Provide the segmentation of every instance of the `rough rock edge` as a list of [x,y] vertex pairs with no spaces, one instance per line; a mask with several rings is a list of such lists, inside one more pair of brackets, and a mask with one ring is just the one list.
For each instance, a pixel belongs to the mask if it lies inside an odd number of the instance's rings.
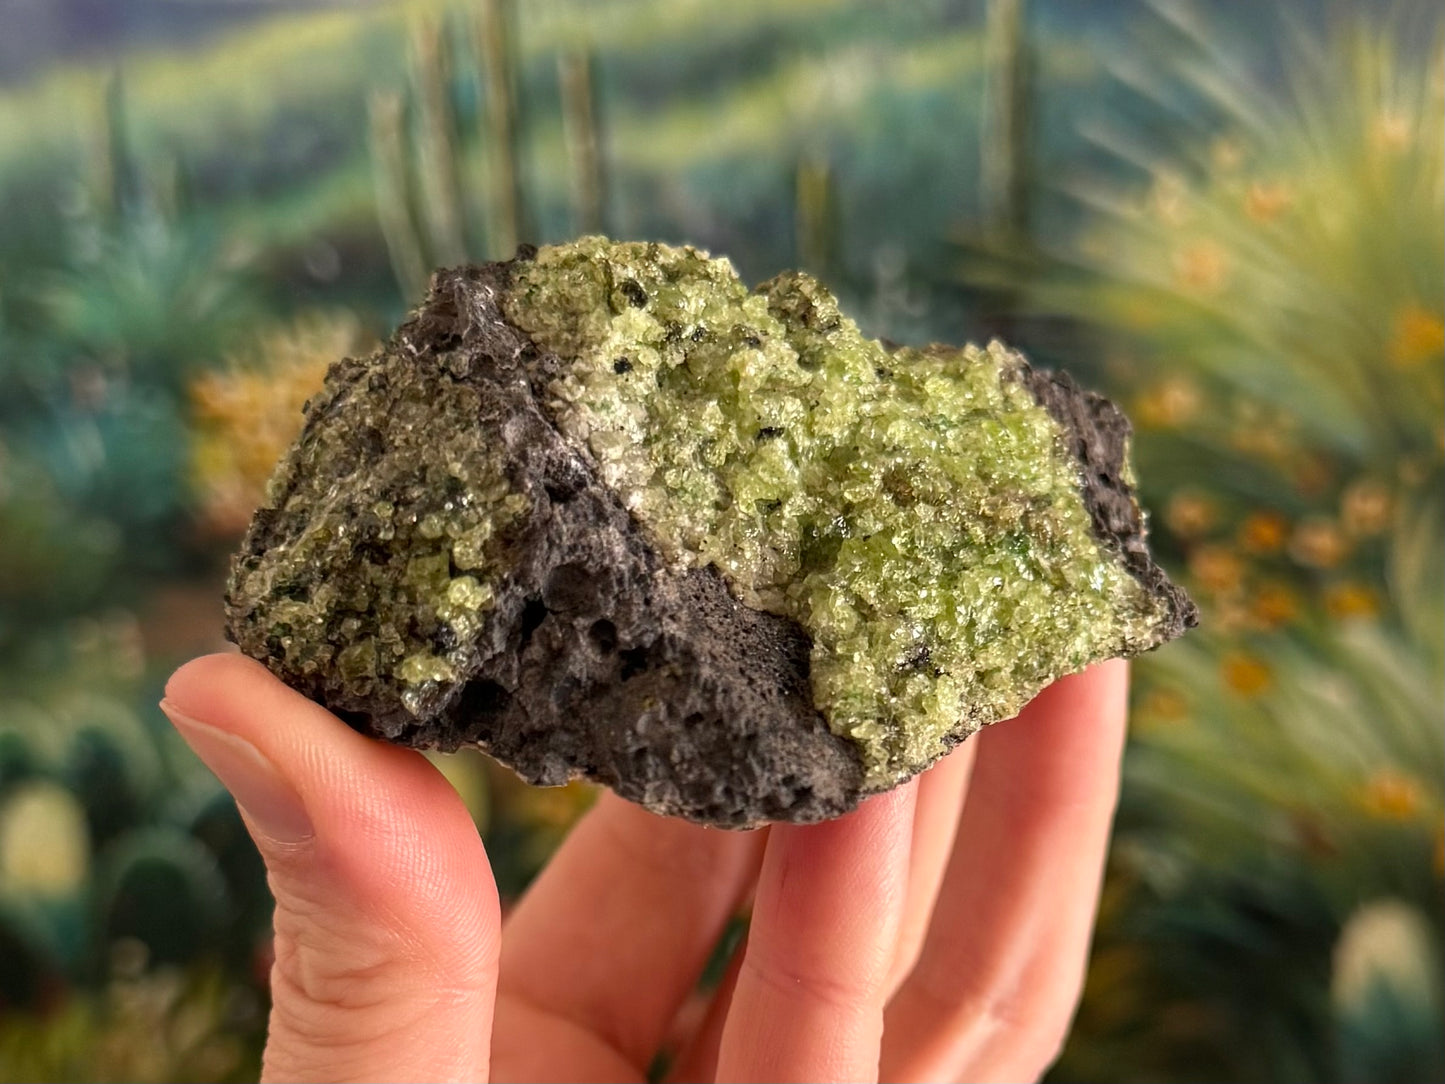
[[[511,262],[437,272],[426,300],[395,333],[382,352],[421,364],[440,351],[464,351],[471,362],[462,380],[478,388],[507,457],[510,483],[527,494],[532,507],[511,543],[514,563],[498,583],[497,598],[473,644],[477,654],[437,716],[419,720],[385,697],[353,695],[336,673],[295,674],[276,658],[262,658],[275,674],[362,731],[408,747],[450,749],[476,744],[533,784],[558,785],[573,777],[594,780],[653,811],[719,827],[744,828],[772,821],[808,823],[837,817],[864,797],[861,756],[855,744],[833,733],[812,701],[808,677],[811,640],[797,622],[748,608],[734,598],[715,569],[673,571],[614,493],[603,485],[588,455],[566,441],[541,409],[542,389],[563,363],[505,320],[497,303],[513,267]],[[226,602],[228,636],[241,644],[247,641],[251,607],[233,584],[288,525],[283,513],[259,510],[236,558]],[[317,400],[308,426],[340,408],[369,367],[365,361],[340,363],[329,377],[342,386]]]
[[1081,468],[1081,495],[1092,519],[1094,533],[1107,549],[1118,555],[1127,571],[1154,597],[1160,599],[1166,607],[1167,621],[1157,627],[1151,648],[1166,643],[1199,623],[1198,607],[1154,559],[1147,545],[1147,524],[1132,487],[1123,479],[1132,427],[1122,410],[1104,396],[1081,388],[1068,373],[1034,369],[1024,361],[1017,377],[1065,432],[1072,455]]
[[[786,618],[754,611],[735,600],[714,569],[671,572],[648,536],[599,480],[589,456],[572,448],[572,484],[605,510],[610,530],[621,530],[629,560],[661,586],[642,608],[704,615],[680,634],[673,612],[653,614],[656,634],[651,643],[631,645],[628,658],[645,658],[647,670],[629,682],[599,683],[562,702],[546,681],[595,617],[583,612],[569,635],[550,606],[540,626],[516,598],[493,611],[483,636],[501,649],[465,681],[441,719],[422,721],[335,701],[321,681],[301,689],[365,732],[416,748],[482,747],[533,784],[554,785],[572,778],[589,778],[648,808],[714,826],[737,828],[778,820],[806,823],[841,815],[866,796],[857,747],[830,732],[812,700],[807,677],[810,640],[802,626]],[[1022,361],[1015,374],[1068,435],[1096,535],[1153,596],[1163,598],[1170,619],[1158,628],[1153,647],[1197,624],[1197,609],[1148,554],[1142,513],[1122,477],[1130,425],[1120,410],[1102,396],[1082,390],[1068,375],[1035,370]],[[396,332],[385,349],[416,355],[460,346],[523,377],[531,389],[530,422],[544,424],[562,442],[544,408],[544,387],[565,364],[507,321],[497,301],[517,261],[530,259],[535,251],[524,245],[515,260],[436,273],[426,300]],[[667,754],[675,734],[691,749],[738,766],[729,743],[773,743],[778,733],[750,718],[750,707],[772,716],[778,709],[817,759],[803,779],[789,773],[745,796],[726,780],[707,781]],[[728,657],[743,660],[730,689],[679,678],[678,663],[712,671]],[[266,508],[257,514],[236,561],[264,550],[276,516]],[[584,721],[592,740],[580,746],[573,739],[582,728],[558,728],[557,718]],[[246,615],[228,592],[228,636]],[[546,594],[551,581],[539,581],[512,596]],[[651,740],[627,741],[646,715]],[[787,761],[788,751],[768,749],[761,761]],[[944,739],[945,753],[968,736],[958,731]],[[711,698],[713,710],[696,712],[698,697]],[[611,579],[598,569],[573,580]],[[758,674],[770,674],[773,692],[759,687]],[[540,656],[527,662],[505,656],[529,651]],[[698,743],[706,732],[726,740]],[[754,747],[749,768],[759,768]],[[747,650],[735,650],[740,635]]]

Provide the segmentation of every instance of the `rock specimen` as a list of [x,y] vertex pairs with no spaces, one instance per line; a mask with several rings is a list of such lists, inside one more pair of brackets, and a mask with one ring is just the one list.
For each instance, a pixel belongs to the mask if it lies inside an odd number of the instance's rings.
[[654,810],[725,827],[829,818],[917,773],[979,727],[1012,716],[1048,681],[1101,659],[1153,649],[1196,622],[1195,607],[1150,558],[1127,460],[1128,424],[1116,407],[1002,348],[891,348],[865,338],[815,279],[789,272],[749,291],[726,262],[692,249],[592,237],[495,264],[438,272],[425,302],[375,355],[334,365],[236,558],[226,600],[229,635],[285,681],[368,733],[419,748],[479,745],[536,784],[587,776]]

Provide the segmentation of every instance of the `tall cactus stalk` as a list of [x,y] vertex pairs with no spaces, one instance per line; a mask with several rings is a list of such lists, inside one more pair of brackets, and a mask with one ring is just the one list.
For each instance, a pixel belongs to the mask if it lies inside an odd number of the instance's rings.
[[519,242],[530,232],[521,174],[512,8],[511,0],[479,0],[475,29],[484,85],[485,109],[482,116],[482,144],[486,158],[491,164],[489,191],[491,199],[488,219],[489,255],[496,259],[511,256]]
[[427,251],[431,264],[453,266],[464,262],[467,258],[464,219],[461,200],[462,185],[450,84],[451,57],[447,37],[438,21],[429,19],[415,24],[412,39],[412,83],[416,109],[415,141],[422,214],[428,242]]
[[189,194],[185,164],[178,152],[150,150],[142,157],[132,144],[123,74],[117,67],[104,82],[96,126],[88,149],[87,178],[91,206],[99,222],[112,229],[142,220],[169,224],[176,222],[187,205]]
[[412,299],[420,297],[428,280],[430,266],[412,210],[405,104],[401,95],[394,92],[375,92],[369,100],[369,136],[378,219],[395,278],[405,297]]
[[[461,23],[445,18],[427,18],[413,25],[407,84],[402,92],[376,92],[369,101],[369,136],[379,223],[397,283],[407,297],[420,297],[433,268],[480,258],[506,258],[530,232],[520,167],[515,50],[510,30],[511,0],[480,0],[475,21]],[[465,133],[474,144],[465,148],[452,75],[457,63],[477,75],[483,102],[476,128]],[[597,179],[602,174],[596,149],[596,117],[588,117],[593,164],[587,167]],[[487,171],[484,177],[470,179],[468,162],[479,161]],[[482,197],[472,201],[467,193],[481,191]],[[601,193],[599,179],[588,190]],[[588,213],[591,221],[600,217],[600,210]]]
[[575,228],[581,233],[605,233],[606,178],[598,113],[593,64],[588,50],[576,49],[561,53],[558,58],[559,88],[570,176]]
[[798,159],[795,169],[795,247],[800,266],[819,276],[826,278],[837,256],[839,226],[831,167],[827,155],[816,151],[805,151]]
[[980,189],[982,218],[986,233],[1000,242],[1021,242],[1027,238],[1030,221],[1032,130],[1032,58],[1028,35],[1027,0],[988,0],[985,29],[985,95],[980,158]]
[[99,121],[91,157],[92,199],[97,210],[103,217],[113,221],[139,210],[142,193],[141,178],[130,143],[126,113],[124,79],[118,67],[105,81]]

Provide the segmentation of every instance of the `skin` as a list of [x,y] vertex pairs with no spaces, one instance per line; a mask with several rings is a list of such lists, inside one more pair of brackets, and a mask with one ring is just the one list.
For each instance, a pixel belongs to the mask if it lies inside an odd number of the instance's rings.
[[[276,903],[273,1002],[262,1080],[642,1081],[659,1047],[675,1051],[671,1080],[1014,1081],[1039,1077],[1060,1050],[1080,993],[1118,785],[1125,726],[1127,664],[1108,662],[1053,684],[1011,722],[985,730],[914,781],[833,822],[736,834],[655,816],[606,794],[584,818],[504,924],[483,844],[456,792],[420,754],[368,740],[240,655],[195,659],[171,677],[162,707],[192,747],[234,794],[267,866]],[[751,904],[752,923],[720,989],[705,1003],[694,993],[697,977],[730,915]]]

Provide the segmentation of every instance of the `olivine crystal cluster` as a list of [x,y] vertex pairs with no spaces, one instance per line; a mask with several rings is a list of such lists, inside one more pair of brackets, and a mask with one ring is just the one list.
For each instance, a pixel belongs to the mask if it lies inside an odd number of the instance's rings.
[[862,336],[816,279],[789,272],[750,291],[727,263],[693,249],[592,238],[520,254],[515,261],[437,273],[427,300],[376,355],[334,366],[237,557],[226,603],[231,637],[285,680],[368,732],[423,748],[478,743],[536,783],[586,775],[653,809],[725,826],[831,817],[917,773],[978,727],[1011,716],[1048,681],[1100,659],[1150,650],[1195,622],[1195,608],[1150,559],[1127,465],[1128,425],[1114,406],[1002,348],[890,348]]

